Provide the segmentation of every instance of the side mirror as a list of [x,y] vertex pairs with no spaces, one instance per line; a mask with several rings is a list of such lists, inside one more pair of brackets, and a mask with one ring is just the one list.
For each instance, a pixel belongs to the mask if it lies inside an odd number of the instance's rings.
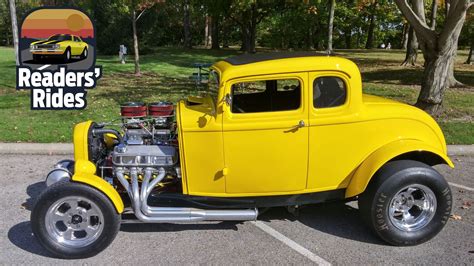
[[232,96],[228,93],[227,93],[224,98],[224,102],[229,106],[233,105],[232,104]]

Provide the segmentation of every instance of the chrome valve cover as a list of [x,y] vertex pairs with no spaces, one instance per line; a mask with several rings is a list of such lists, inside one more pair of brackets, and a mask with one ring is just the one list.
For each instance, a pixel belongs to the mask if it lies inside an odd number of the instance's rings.
[[118,145],[114,149],[112,156],[112,161],[115,166],[130,167],[146,167],[169,166],[173,166],[177,161],[177,155],[176,148],[171,146],[151,145],[128,145],[124,146]]

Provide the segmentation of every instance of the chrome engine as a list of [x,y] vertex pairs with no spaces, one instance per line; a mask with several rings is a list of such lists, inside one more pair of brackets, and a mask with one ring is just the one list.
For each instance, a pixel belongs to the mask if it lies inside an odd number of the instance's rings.
[[[101,177],[115,187],[119,193],[125,193],[129,195],[132,211],[140,222],[176,222],[214,220],[255,220],[258,214],[257,209],[237,210],[206,210],[183,207],[157,207],[148,205],[148,198],[152,192],[160,193],[167,192],[182,193],[181,173],[173,105],[165,102],[146,104],[133,102],[125,104],[121,107],[121,124],[106,123],[102,124],[93,124],[89,131],[88,145],[89,151],[89,160],[95,164],[97,169],[96,175]],[[47,177],[47,185],[64,180],[70,180],[74,172],[74,161],[60,161]],[[122,133],[112,128],[117,126],[121,128]]]

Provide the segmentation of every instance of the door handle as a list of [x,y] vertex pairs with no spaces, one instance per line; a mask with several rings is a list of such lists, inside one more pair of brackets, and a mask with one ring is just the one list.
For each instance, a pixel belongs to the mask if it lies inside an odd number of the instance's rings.
[[300,120],[297,125],[296,127],[299,128],[305,127],[305,122],[302,120]]

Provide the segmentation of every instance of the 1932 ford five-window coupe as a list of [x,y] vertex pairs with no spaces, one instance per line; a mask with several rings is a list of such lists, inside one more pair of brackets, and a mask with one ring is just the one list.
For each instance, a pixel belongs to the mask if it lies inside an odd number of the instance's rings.
[[112,129],[110,124],[89,121],[77,124],[74,129],[74,161],[60,161],[46,179],[48,187],[39,197],[31,215],[33,231],[42,245],[56,256],[70,258],[91,256],[103,250],[114,238],[121,222],[132,221],[151,223],[226,220],[244,221],[257,219],[259,207],[292,206],[339,200],[357,200],[361,215],[372,229],[385,241],[394,245],[415,245],[431,239],[443,228],[449,218],[452,202],[450,189],[446,181],[432,166],[438,164],[454,165],[447,156],[445,140],[439,127],[429,115],[414,107],[378,97],[362,94],[361,74],[354,63],[343,58],[302,54],[258,54],[233,57],[216,63],[211,67],[207,95],[182,100],[175,106],[166,102],[149,103],[131,102],[121,106],[122,123],[119,130]]

